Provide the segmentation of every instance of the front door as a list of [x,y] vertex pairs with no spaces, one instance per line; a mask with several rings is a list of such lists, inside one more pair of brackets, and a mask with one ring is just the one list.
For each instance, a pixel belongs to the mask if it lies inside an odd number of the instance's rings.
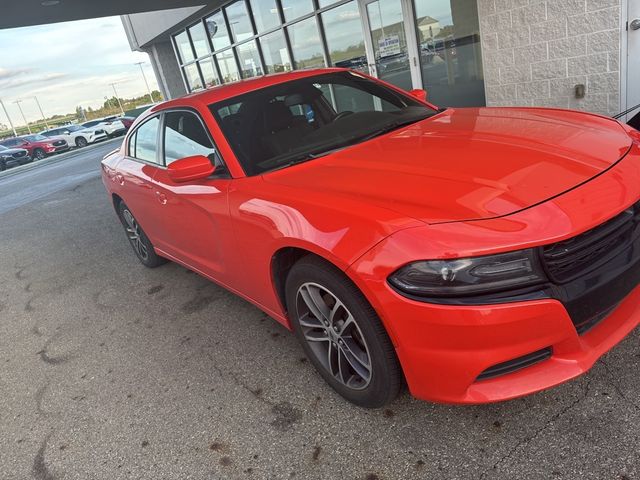
[[[154,190],[156,213],[162,224],[162,234],[158,239],[156,245],[160,250],[222,283],[226,283],[231,256],[224,254],[233,250],[233,238],[227,201],[227,191],[231,181],[226,174],[223,178],[214,176],[209,178],[181,183],[176,183],[171,180],[166,169],[159,169],[152,179]],[[167,111],[164,116],[160,137],[163,164],[168,167],[174,161],[194,155],[205,155],[215,162],[216,150],[203,122],[195,112],[184,110]]]
[[413,16],[411,2],[407,0],[360,0],[360,6],[365,32],[365,42],[370,74],[406,90],[410,90],[414,88],[422,88],[418,60],[418,51],[414,27]]
[[[627,72],[626,87],[627,109],[640,104],[640,81],[637,80],[640,78],[640,1],[628,0],[628,7],[627,48]],[[636,115],[640,114],[640,108],[629,113],[628,118],[629,120]]]

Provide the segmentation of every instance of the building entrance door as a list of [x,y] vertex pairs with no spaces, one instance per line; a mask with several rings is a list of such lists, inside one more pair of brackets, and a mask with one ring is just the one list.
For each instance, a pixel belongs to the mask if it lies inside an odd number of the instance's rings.
[[406,90],[410,90],[414,88],[422,88],[419,68],[418,53],[411,0],[360,0],[361,17],[364,25],[366,50],[370,74]]

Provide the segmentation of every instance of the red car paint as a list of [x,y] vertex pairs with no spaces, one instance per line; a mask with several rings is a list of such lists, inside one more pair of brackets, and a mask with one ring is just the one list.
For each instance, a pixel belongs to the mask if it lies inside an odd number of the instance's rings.
[[8,147],[9,148],[17,148],[26,149],[32,158],[37,158],[36,151],[42,151],[46,155],[50,155],[56,153],[60,153],[69,150],[69,146],[65,140],[59,137],[55,137],[49,138],[34,134],[33,134],[7,139],[0,142],[0,144]]
[[[582,336],[578,334],[562,302],[551,298],[489,305],[442,305],[409,299],[393,290],[386,279],[402,266],[414,261],[484,255],[546,245],[576,236],[611,219],[640,199],[640,134],[606,117],[567,110],[524,108],[448,109],[430,118],[310,162],[256,176],[246,176],[209,109],[210,104],[263,87],[332,70],[305,71],[262,77],[214,88],[155,106],[132,125],[159,111],[178,107],[194,109],[206,124],[232,176],[228,179],[207,179],[177,184],[170,179],[168,170],[127,158],[124,146],[103,160],[103,181],[110,194],[125,200],[160,254],[195,271],[247,299],[290,329],[290,324],[275,284],[272,260],[281,249],[298,248],[316,254],[339,268],[359,287],[379,315],[394,345],[411,393],[418,398],[446,403],[483,403],[510,399],[554,386],[587,371],[598,359],[640,323],[640,287],[632,291],[611,314]],[[484,369],[548,346],[554,348],[552,358],[515,372],[482,381],[475,380]]]

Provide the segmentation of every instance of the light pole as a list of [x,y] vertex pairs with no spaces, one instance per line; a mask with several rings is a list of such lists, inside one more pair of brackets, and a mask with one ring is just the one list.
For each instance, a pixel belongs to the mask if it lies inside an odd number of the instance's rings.
[[124,113],[123,107],[118,96],[118,94],[115,86],[116,84],[117,83],[112,83],[110,84],[112,87],[117,101],[123,116],[125,115],[125,111]]
[[22,100],[17,100],[13,102],[13,103],[17,104],[20,112],[27,127],[29,134],[33,133],[32,132],[20,104],[21,104]]
[[150,88],[144,71],[143,66],[146,62],[138,62],[134,64],[140,66],[140,68],[146,87],[147,88],[151,103],[154,103],[152,93]]
[[3,101],[0,98],[0,104],[8,120],[12,130],[14,134],[14,136],[17,136],[17,133],[13,123],[7,111]]
[[47,129],[48,131],[49,127],[48,122],[47,122],[41,106],[37,97],[35,96],[33,97],[35,101],[36,102],[42,116],[44,122]]

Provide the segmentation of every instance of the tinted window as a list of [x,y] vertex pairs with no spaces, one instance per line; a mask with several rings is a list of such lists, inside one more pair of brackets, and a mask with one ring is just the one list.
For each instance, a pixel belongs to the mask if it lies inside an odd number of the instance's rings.
[[70,125],[68,128],[68,129],[70,132],[74,132],[79,131],[83,129],[83,127],[76,125]]
[[214,154],[215,150],[211,141],[204,127],[198,117],[194,114],[187,112],[171,112],[165,115],[164,141],[165,164],[168,165],[174,161],[183,158],[195,155],[200,155],[209,156]]
[[312,17],[294,24],[287,28],[288,32],[294,59],[294,64],[296,69],[312,68],[319,68],[325,66],[323,54],[323,49],[317,24],[315,17]]
[[159,117],[154,117],[141,125],[135,132],[135,139],[131,138],[129,146],[129,155],[138,159],[149,162],[157,163],[157,158],[156,154],[157,150],[157,134],[159,123]]
[[218,11],[213,14],[209,17],[205,19],[205,21],[209,35],[213,44],[214,50],[218,50],[231,44],[229,36],[222,12]]
[[277,26],[280,24],[280,20],[277,7],[275,0],[250,0],[250,3],[254,19],[258,32],[261,32]]
[[183,63],[189,62],[194,59],[194,56],[187,32],[185,31],[176,36],[175,37],[176,46],[178,51],[179,51],[180,57]]
[[11,147],[21,144],[21,140],[20,142],[19,140],[14,138],[15,139],[9,139],[2,142],[4,146]]
[[240,0],[230,5],[225,9],[229,23],[229,25],[233,38],[235,42],[241,41],[253,35],[253,31],[247,9],[244,0]]
[[[347,147],[431,116],[436,112],[414,99],[354,73],[340,72],[308,77],[257,90],[211,105],[211,109],[247,175],[254,175],[316,158],[333,150]],[[339,103],[336,97],[344,97]]]
[[82,123],[83,127],[92,127],[102,122],[99,120],[93,120],[95,121],[90,121],[83,124]]

